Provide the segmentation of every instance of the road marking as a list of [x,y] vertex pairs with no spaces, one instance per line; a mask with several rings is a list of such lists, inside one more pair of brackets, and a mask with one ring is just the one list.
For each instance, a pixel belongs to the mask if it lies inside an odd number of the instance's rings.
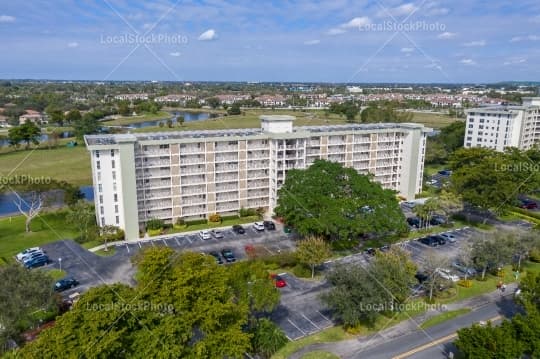
[[153,247],[155,246],[155,245],[154,241],[151,240],[150,242]]
[[326,320],[330,322],[331,322],[331,320],[321,313],[321,312],[317,310],[316,312],[320,315]]
[[304,335],[308,334],[301,329],[289,319],[287,317],[287,321],[291,324],[302,333],[304,334],[302,335]]
[[165,245],[165,246],[169,247],[170,246],[166,243],[165,239],[162,239],[162,241]]
[[181,246],[180,242],[178,241],[178,237],[174,237],[175,240],[179,247]]
[[125,245],[128,253],[130,253],[129,246],[127,243]]
[[193,243],[191,239],[189,237],[185,237],[188,241],[191,245]]
[[[392,359],[403,359],[411,356],[412,355],[430,348],[432,347],[446,342],[457,337],[457,332],[456,332],[438,339],[431,342],[415,348],[407,352],[398,355],[393,357]],[[486,321],[493,322],[503,318],[501,315],[498,315],[492,318],[491,318]]]
[[302,313],[299,314],[302,316],[315,327],[320,330],[321,328],[312,321],[305,315]]
[[138,242],[139,247],[142,249],[142,247],[141,242]]

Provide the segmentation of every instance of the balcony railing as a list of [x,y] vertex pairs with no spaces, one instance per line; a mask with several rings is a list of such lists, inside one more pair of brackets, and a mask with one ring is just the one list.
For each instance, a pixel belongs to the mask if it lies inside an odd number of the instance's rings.
[[216,165],[215,167],[215,171],[216,173],[221,172],[237,172],[239,168],[238,165]]
[[196,146],[189,146],[183,147],[181,146],[179,151],[181,155],[182,154],[199,153],[204,153],[205,151],[205,147],[203,146],[200,147]]

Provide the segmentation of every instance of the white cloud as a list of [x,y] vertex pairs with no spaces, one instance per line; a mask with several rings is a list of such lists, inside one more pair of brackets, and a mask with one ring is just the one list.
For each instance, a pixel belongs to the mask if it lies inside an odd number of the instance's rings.
[[0,23],[10,23],[15,22],[16,18],[12,16],[6,15],[0,15]]
[[178,57],[182,54],[179,52],[171,52],[169,55],[173,57]]
[[342,28],[346,28],[344,29],[351,28],[359,28],[359,29],[367,25],[371,24],[371,20],[367,17],[355,17],[348,22],[341,25],[339,26]]
[[423,14],[427,16],[440,16],[448,14],[450,11],[449,9],[444,7],[440,7],[438,3],[436,2],[431,2],[426,4],[423,8],[422,13]]
[[470,47],[482,47],[486,45],[486,41],[484,40],[476,40],[478,41],[474,41],[468,42],[463,44],[463,46]]
[[507,66],[508,65],[514,65],[523,63],[527,62],[527,59],[525,58],[511,58],[503,63],[503,65]]
[[414,48],[408,47],[403,47],[405,48],[401,48],[401,52],[405,53],[409,53],[414,52]]
[[433,62],[434,63],[429,64],[423,67],[430,69],[442,70],[443,69],[441,65],[437,63]]
[[342,34],[346,32],[347,31],[341,28],[331,28],[333,29],[329,29],[326,33],[328,35],[335,36],[333,35],[338,35]]
[[444,32],[438,35],[437,34],[437,38],[442,39],[450,39],[454,38],[457,34],[456,33],[448,32]]
[[200,35],[198,38],[199,41],[209,41],[213,40],[217,38],[217,34],[214,29],[210,29],[206,31],[200,34]]
[[304,45],[316,45],[320,43],[320,40],[316,39],[312,40],[309,40],[304,42]]
[[412,3],[406,3],[399,6],[391,8],[380,10],[377,14],[378,17],[389,17],[387,16],[396,17],[407,16],[418,10],[418,7]]
[[514,36],[516,37],[512,37],[510,40],[510,42],[518,42],[523,40],[523,37],[521,36]]
[[530,35],[526,38],[529,40],[534,41],[538,41],[540,40],[540,36],[536,35]]
[[460,62],[461,64],[468,65],[470,66],[478,64],[473,60],[468,58],[464,59],[463,58]]
[[71,42],[66,45],[70,48],[75,48],[79,46],[79,43],[77,42]]

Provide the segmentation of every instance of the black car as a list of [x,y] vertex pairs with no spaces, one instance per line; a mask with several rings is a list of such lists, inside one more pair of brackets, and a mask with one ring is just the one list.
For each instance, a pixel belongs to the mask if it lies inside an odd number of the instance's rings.
[[453,171],[449,170],[445,169],[447,170],[442,170],[438,171],[438,174],[445,176],[449,176],[453,173],[451,172]]
[[245,229],[240,225],[233,225],[232,228],[233,232],[235,232],[237,234],[243,234],[245,233]]
[[227,263],[235,262],[236,260],[236,259],[231,249],[225,249],[221,251],[221,254]]
[[68,289],[75,287],[79,284],[79,282],[73,278],[69,277],[65,278],[57,281],[54,286],[54,290],[57,292],[61,292]]
[[270,221],[264,221],[263,224],[267,231],[268,230],[275,230],[276,228],[274,222]]
[[439,235],[430,236],[433,238],[437,241],[439,245],[445,245],[447,242],[445,238]]
[[211,252],[208,254],[212,256],[216,259],[216,263],[219,264],[223,264],[223,262],[219,254],[220,253],[215,252]]
[[415,277],[418,281],[419,283],[423,283],[425,281],[429,278],[427,274],[421,272],[417,272],[415,275]]
[[444,216],[438,215],[434,215],[430,220],[430,224],[433,225],[439,225],[444,224],[446,223],[446,219]]
[[424,237],[419,239],[420,242],[426,245],[434,247],[438,245],[440,243],[436,239],[430,236],[428,237]]
[[409,217],[411,218],[407,218],[407,223],[411,226],[417,228],[419,228],[421,224],[421,222],[419,218],[417,217]]

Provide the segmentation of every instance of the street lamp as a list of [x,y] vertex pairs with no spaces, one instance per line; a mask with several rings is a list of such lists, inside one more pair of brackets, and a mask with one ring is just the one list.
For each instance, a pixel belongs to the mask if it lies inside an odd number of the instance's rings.
[[59,269],[62,270],[61,264],[62,262],[62,258],[58,258],[59,264]]

